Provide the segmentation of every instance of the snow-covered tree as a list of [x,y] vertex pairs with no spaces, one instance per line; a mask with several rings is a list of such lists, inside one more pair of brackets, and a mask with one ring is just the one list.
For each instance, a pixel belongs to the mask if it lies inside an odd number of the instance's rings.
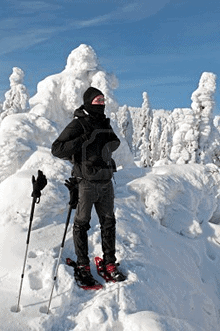
[[[133,126],[133,145],[135,150],[135,154],[138,149],[143,151],[141,152],[143,156],[143,164],[147,164],[144,160],[146,147],[147,149],[149,154],[149,149],[147,146],[149,146],[149,143],[148,143],[151,126],[152,120],[152,111],[150,107],[147,92],[143,92],[143,100],[142,107],[129,107],[129,112],[130,110]],[[145,158],[149,158],[149,155],[147,157]]]
[[0,116],[1,120],[2,120],[7,116],[11,114],[18,113],[22,113],[28,110],[29,106],[28,102],[29,100],[29,96],[28,92],[26,88],[23,84],[24,74],[23,70],[17,67],[14,67],[13,70],[12,74],[9,78],[10,84],[10,90],[5,93],[5,100],[2,107],[3,111]]
[[72,51],[67,59],[67,63],[63,72],[49,76],[38,84],[37,89],[37,94],[30,99],[31,111],[39,115],[44,116],[51,120],[57,122],[60,131],[72,118],[74,110],[82,105],[83,95],[87,88],[91,86],[98,88],[104,93],[106,101],[106,113],[110,118],[111,112],[116,112],[118,109],[118,105],[113,95],[113,91],[117,86],[117,78],[113,75],[106,72],[100,66],[97,56],[92,47],[84,44],[82,44]]
[[172,140],[173,140],[172,145],[170,156],[171,160],[177,164],[194,163],[196,162],[196,153],[198,146],[198,136],[199,134],[193,110],[189,108],[176,108],[172,113],[172,117],[175,124],[175,131]]
[[[149,149],[150,151],[152,165],[161,160],[170,160],[174,163],[180,164],[191,163],[211,163],[220,164],[220,139],[218,130],[213,123],[213,116],[214,102],[213,97],[216,87],[216,75],[204,72],[201,77],[198,89],[192,95],[192,108],[175,108],[172,112],[161,110],[154,110],[152,122],[150,129],[149,144],[147,140],[142,142],[140,149],[142,162],[143,165],[149,164]],[[143,139],[143,129],[136,134],[136,138]],[[138,123],[140,128],[140,122],[143,117],[140,114]]]
[[214,125],[217,129],[220,134],[220,116],[218,115],[214,117],[213,122]]
[[[164,156],[162,152],[161,154],[161,142],[162,144],[161,138],[163,138],[163,142],[162,146],[165,146],[165,140],[164,142],[165,137],[166,136],[162,135],[164,130],[167,125],[169,116],[170,116],[170,112],[162,109],[163,110],[153,110],[153,117],[149,139],[150,141],[150,145],[152,164],[153,165],[159,160],[162,158],[165,158],[165,154]],[[168,135],[166,139],[167,141],[168,137]]]
[[220,116],[215,116],[213,120],[213,122],[215,129],[215,135],[214,142],[212,144],[212,162],[218,166],[219,168],[220,166]]
[[214,95],[216,88],[216,75],[212,73],[204,72],[201,77],[199,83],[197,90],[193,92],[192,97],[191,96],[192,102],[191,107],[194,113],[196,121],[196,125],[199,133],[198,138],[198,148],[196,152],[196,163],[207,163],[212,161],[212,152],[215,147],[212,143],[215,140],[214,137],[216,133],[215,127],[213,123],[213,112],[215,104],[214,101]]
[[131,115],[133,130],[132,144],[135,150],[135,154],[139,146],[138,147],[138,143],[140,143],[140,132],[141,134],[140,127],[140,120],[141,108],[139,107],[131,107],[129,106],[128,108]]
[[140,125],[141,132],[140,133],[140,143],[137,144],[140,144],[141,158],[141,164],[146,167],[152,165],[151,157],[150,140],[150,134],[152,122],[152,110],[151,110],[148,97],[147,92],[143,92],[143,102],[141,110],[141,114],[140,121],[142,121],[142,125]]
[[126,140],[128,144],[131,151],[132,151],[132,143],[133,129],[130,111],[128,110],[128,106],[126,105],[122,106],[124,107],[119,107],[119,109],[117,113],[117,120],[120,131],[122,135]]
[[173,143],[173,135],[175,131],[175,123],[173,120],[172,113],[168,112],[166,112],[166,123],[162,132],[160,140],[160,160],[169,161],[170,161],[170,156],[171,150]]
[[91,86],[93,86],[97,88],[102,91],[105,97],[106,103],[105,101],[106,106],[105,107],[106,111],[105,111],[107,116],[110,117],[112,116],[112,113],[116,115],[116,113],[118,110],[119,106],[114,96],[113,91],[114,90],[118,87],[118,81],[115,75],[113,74],[107,73],[101,69],[94,74],[94,73],[89,74],[91,75]]

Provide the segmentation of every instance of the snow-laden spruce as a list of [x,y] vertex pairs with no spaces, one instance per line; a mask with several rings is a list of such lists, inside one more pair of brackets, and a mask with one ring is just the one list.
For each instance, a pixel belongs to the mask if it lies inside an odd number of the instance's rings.
[[59,129],[62,129],[73,117],[73,110],[81,106],[83,94],[88,87],[91,86],[98,88],[104,93],[106,100],[106,110],[107,116],[110,116],[112,112],[115,113],[118,109],[118,105],[113,95],[113,91],[117,86],[118,82],[115,76],[107,73],[101,68],[97,57],[92,47],[83,44],[71,52],[67,59],[67,64],[62,72],[48,77],[39,83],[37,87],[37,92],[35,96],[30,99],[31,112],[40,116],[43,116],[59,125]]
[[213,121],[214,99],[214,95],[216,88],[216,76],[211,73],[203,73],[200,80],[198,88],[192,95],[192,102],[191,109],[175,109],[172,115],[176,120],[176,113],[179,112],[179,118],[177,122],[178,127],[175,131],[173,138],[173,146],[171,152],[171,158],[174,162],[179,164],[190,163],[201,163],[205,164],[214,161],[215,137],[216,139],[217,133]]
[[[210,133],[201,139],[191,129],[195,120],[194,108],[186,109],[177,108],[173,111],[151,110],[145,92],[142,109],[132,111],[132,118],[145,108],[153,125],[133,121],[134,137],[140,139],[136,131],[140,123],[150,141],[149,154],[152,167],[136,167],[126,140],[120,133],[127,121],[122,117],[121,126],[117,129],[116,111],[118,106],[113,93],[117,80],[100,68],[96,54],[90,46],[81,45],[69,55],[65,69],[61,72],[48,77],[38,84],[38,93],[30,99],[31,110],[6,116],[0,124],[0,214],[0,289],[1,293],[0,314],[1,331],[21,331],[25,330],[44,331],[91,331],[95,330],[152,331],[217,331],[219,326],[220,296],[219,290],[220,260],[220,170],[214,163],[202,164],[208,159],[197,160],[197,146],[188,142],[204,142],[203,147],[212,139]],[[84,292],[75,285],[72,268],[65,264],[65,257],[75,258],[72,237],[72,228],[68,230],[49,315],[45,314],[52,286],[54,271],[64,231],[64,227],[67,216],[69,195],[63,181],[70,176],[71,166],[67,161],[54,158],[50,151],[51,144],[68,121],[72,118],[74,109],[80,105],[83,92],[90,84],[104,90],[107,97],[107,113],[112,117],[112,124],[122,140],[121,146],[115,158],[118,168],[115,178],[115,212],[117,223],[117,258],[123,271],[129,277],[122,284],[105,284],[105,290],[90,293]],[[32,175],[36,176],[38,168],[42,170],[49,181],[42,193],[40,203],[36,205],[21,300],[21,312],[15,313],[24,255],[31,205]],[[101,251],[100,228],[96,214],[92,212],[91,227],[88,233],[91,262]],[[210,101],[214,91],[208,80],[203,80],[201,91]],[[176,153],[171,147],[178,146],[182,134],[183,144]],[[212,131],[209,111],[206,120]],[[98,277],[92,262],[92,273]],[[211,132],[202,126],[202,132]],[[204,147],[204,155],[210,155]],[[170,165],[156,166],[163,163]]]
[[133,137],[133,128],[131,116],[130,112],[127,105],[122,106],[124,107],[119,107],[119,109],[117,113],[117,124],[120,129],[120,134],[121,132],[122,137],[124,137],[127,142],[129,147],[132,152],[133,150],[133,141],[132,143]]
[[16,113],[22,113],[26,111],[29,107],[29,94],[26,88],[23,84],[24,77],[24,73],[23,70],[17,67],[14,67],[11,76],[9,77],[10,85],[11,89],[5,93],[5,100],[2,106],[2,107],[3,112],[0,114],[0,118],[1,122],[6,116]]
[[148,96],[146,92],[144,92],[143,95],[142,114],[141,112],[140,120],[142,123],[142,130],[141,130],[139,139],[140,143],[140,151],[141,165],[144,166],[152,166],[151,146],[149,142],[151,129],[152,121],[152,117],[153,117],[151,108],[149,104],[149,101]]
[[219,165],[220,151],[219,143],[220,137],[218,129],[218,123],[217,118],[215,121],[216,125],[214,125],[213,118],[213,111],[215,107],[214,96],[216,88],[216,74],[204,72],[200,79],[198,89],[192,93],[192,103],[191,108],[176,108],[172,111],[158,110],[151,110],[149,107],[149,101],[146,94],[143,94],[144,101],[141,108],[129,107],[132,116],[133,126],[133,146],[137,148],[140,152],[142,165],[146,166],[152,166],[159,162],[165,164],[173,163],[177,164],[198,163],[206,164],[212,162]]

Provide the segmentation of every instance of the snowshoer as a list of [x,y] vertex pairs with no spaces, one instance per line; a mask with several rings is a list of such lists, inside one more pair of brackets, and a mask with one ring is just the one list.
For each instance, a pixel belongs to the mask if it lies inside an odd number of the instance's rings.
[[[104,114],[105,106],[104,94],[98,89],[90,86],[85,92],[83,96],[83,105],[74,111],[74,118],[64,129],[52,145],[52,154],[57,157],[67,159],[73,163],[73,170],[72,175],[77,179],[78,185],[78,202],[74,219],[73,235],[76,257],[77,255],[77,278],[81,277],[85,284],[92,285],[95,281],[90,270],[90,261],[88,255],[88,236],[87,232],[90,228],[91,211],[94,204],[100,223],[104,266],[105,272],[111,276],[116,281],[122,281],[126,278],[117,268],[115,253],[115,226],[116,224],[114,212],[114,191],[112,181],[113,172],[116,172],[116,166],[111,154],[120,146],[120,141],[114,132],[110,124],[110,119]],[[71,181],[66,183],[71,195]]]

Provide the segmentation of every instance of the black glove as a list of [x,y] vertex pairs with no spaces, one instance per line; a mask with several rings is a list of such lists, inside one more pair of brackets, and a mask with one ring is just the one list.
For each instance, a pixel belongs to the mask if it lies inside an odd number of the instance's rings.
[[78,183],[76,177],[72,177],[68,179],[70,180],[65,180],[64,186],[65,185],[69,190],[70,194],[70,198],[69,205],[70,205],[72,209],[76,209],[76,207],[78,203]]
[[35,181],[35,177],[33,175],[32,177],[33,191],[31,196],[35,198],[40,198],[41,194],[40,190],[41,191],[47,185],[47,181],[46,177],[41,170],[38,170],[38,176],[36,180]]

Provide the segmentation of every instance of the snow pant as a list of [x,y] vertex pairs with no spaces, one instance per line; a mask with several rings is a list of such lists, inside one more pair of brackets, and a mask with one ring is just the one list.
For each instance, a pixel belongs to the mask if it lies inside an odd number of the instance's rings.
[[115,254],[115,226],[116,224],[114,212],[114,188],[111,180],[104,182],[90,182],[84,179],[79,182],[79,198],[74,220],[73,232],[73,236],[75,249],[75,253],[77,257],[77,264],[82,265],[89,264],[88,249],[88,236],[87,232],[90,228],[90,222],[92,208],[94,204],[99,219],[101,231],[101,239],[104,263],[113,263],[116,261]]

